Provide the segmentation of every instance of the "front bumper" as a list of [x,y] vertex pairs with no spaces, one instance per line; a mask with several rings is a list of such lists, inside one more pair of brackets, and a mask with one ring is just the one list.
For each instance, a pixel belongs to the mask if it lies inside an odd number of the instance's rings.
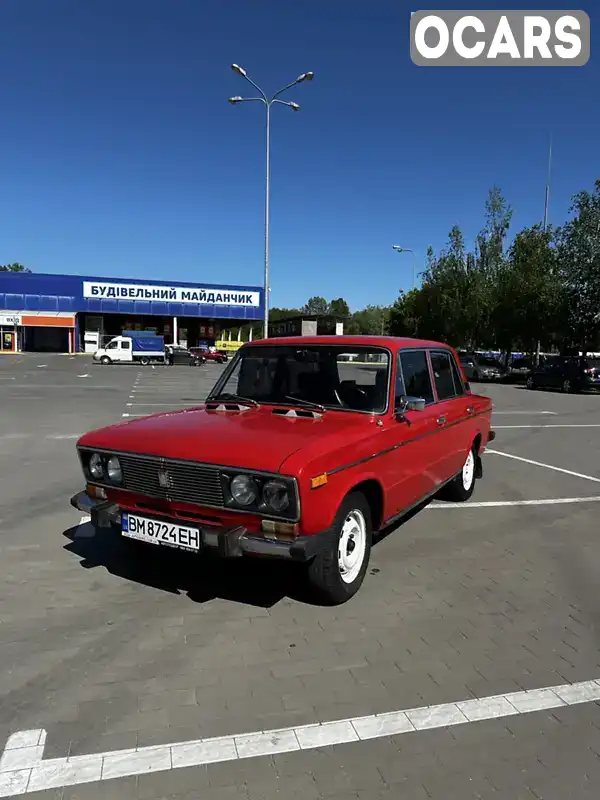
[[[292,541],[284,541],[251,534],[243,525],[219,528],[209,527],[200,528],[202,548],[213,551],[222,558],[234,558],[246,555],[253,555],[302,562],[310,561],[318,552],[323,542],[323,534],[299,537]],[[99,528],[121,527],[120,507],[110,501],[91,498],[86,492],[82,491],[72,497],[70,502],[73,507],[82,512],[90,515],[92,526]]]

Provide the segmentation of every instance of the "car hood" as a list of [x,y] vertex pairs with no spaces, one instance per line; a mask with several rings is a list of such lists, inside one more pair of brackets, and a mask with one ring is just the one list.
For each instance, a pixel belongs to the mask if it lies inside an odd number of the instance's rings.
[[374,420],[371,415],[347,412],[328,411],[320,417],[290,417],[274,413],[274,407],[266,406],[240,411],[214,411],[201,407],[163,413],[124,422],[87,433],[78,441],[78,446],[196,461],[243,468],[277,472],[291,455],[304,448],[321,452],[327,449],[327,440],[344,435],[339,445],[348,443],[347,435],[354,429],[359,438],[369,433]]

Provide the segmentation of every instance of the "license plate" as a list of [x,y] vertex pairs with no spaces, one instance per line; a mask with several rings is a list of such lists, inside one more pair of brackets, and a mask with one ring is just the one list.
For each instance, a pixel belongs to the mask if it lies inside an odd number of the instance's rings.
[[121,521],[121,530],[123,536],[157,545],[162,545],[192,551],[199,551],[201,544],[201,537],[199,528],[137,516],[123,511]]

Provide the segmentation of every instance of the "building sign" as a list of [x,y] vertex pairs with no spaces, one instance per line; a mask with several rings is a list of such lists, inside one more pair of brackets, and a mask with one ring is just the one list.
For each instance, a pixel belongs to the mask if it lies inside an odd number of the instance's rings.
[[83,281],[83,297],[92,299],[147,300],[182,303],[191,303],[209,305],[232,305],[250,307],[258,307],[260,303],[259,292],[233,291],[224,288],[210,289],[195,287],[171,287],[158,285],[136,284],[120,284]]
[[0,315],[0,325],[13,326],[17,325],[21,325],[21,315]]

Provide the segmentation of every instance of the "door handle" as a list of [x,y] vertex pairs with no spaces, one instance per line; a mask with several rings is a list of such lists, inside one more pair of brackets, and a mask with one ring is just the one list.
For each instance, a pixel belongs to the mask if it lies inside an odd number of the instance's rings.
[[441,416],[437,418],[436,422],[438,425],[442,425],[446,423],[446,416]]
[[473,414],[474,412],[474,407],[470,406],[466,408],[468,414]]

